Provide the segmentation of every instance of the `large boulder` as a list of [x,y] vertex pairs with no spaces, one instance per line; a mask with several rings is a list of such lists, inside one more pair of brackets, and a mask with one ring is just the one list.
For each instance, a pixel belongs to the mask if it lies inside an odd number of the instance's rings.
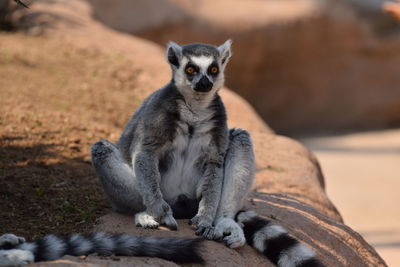
[[104,0],[89,0],[93,7],[94,17],[112,27],[163,44],[172,39],[179,43],[200,42],[221,43],[228,38],[234,39],[234,56],[228,70],[228,86],[249,101],[263,118],[278,132],[295,133],[393,126],[400,124],[399,102],[400,90],[397,90],[400,79],[397,68],[400,62],[398,51],[400,42],[394,33],[398,32],[399,27],[391,17],[383,12],[380,7],[383,1],[338,1],[330,0],[318,1],[300,0],[268,1],[252,0],[248,1],[232,0],[211,1],[172,0],[137,1],[119,0],[111,2]]
[[[222,96],[228,109],[229,125],[248,129],[251,133],[255,145],[257,172],[254,188],[256,192],[250,197],[248,207],[254,209],[260,214],[287,228],[291,234],[314,249],[322,261],[329,266],[384,266],[385,264],[370,245],[365,242],[361,236],[343,224],[341,217],[324,192],[324,179],[315,157],[303,146],[294,140],[276,135],[262,121],[247,102],[227,89],[223,89]],[[137,80],[138,84],[134,93],[139,99],[143,99],[150,92],[168,81],[170,70],[165,62],[163,48],[144,40],[114,31],[95,21],[90,18],[90,8],[83,2],[76,0],[65,0],[49,5],[39,2],[31,6],[30,12],[50,13],[61,18],[69,18],[53,21],[51,29],[39,30],[52,38],[60,39],[77,47],[83,47],[116,55],[123,55],[134,67],[141,66]],[[235,250],[230,249],[216,242],[207,241],[203,247],[202,252],[208,264],[214,266],[238,265],[245,266],[273,266],[264,258],[248,246]],[[99,219],[93,230],[153,236],[177,236],[194,237],[193,230],[188,227],[186,220],[179,220],[180,229],[176,232],[164,230],[146,230],[135,227],[132,217],[111,213]],[[67,256],[59,260],[45,263],[38,263],[32,266],[110,266],[143,265],[175,266],[175,264],[160,259],[117,257],[109,257],[103,258],[95,256],[76,258]],[[119,105],[120,98],[108,99],[110,107]],[[128,116],[121,112],[114,116]],[[67,26],[75,20],[74,27]],[[82,119],[87,119],[86,115],[82,113]]]
[[[133,97],[142,100],[155,90],[165,85],[171,79],[171,74],[165,56],[164,50],[158,45],[143,39],[126,34],[116,32],[103,25],[103,24],[92,19],[91,14],[91,7],[84,1],[79,1],[78,0],[65,2],[61,0],[59,4],[49,4],[46,2],[39,2],[31,4],[31,10],[21,10],[18,18],[22,18],[15,24],[19,25],[30,34],[41,34],[55,37],[81,48],[91,48],[108,53],[110,51],[132,62],[132,69],[141,69],[136,77],[138,84],[133,93]],[[225,88],[221,93],[228,111],[231,115],[229,117],[229,123],[230,127],[240,127],[254,131],[267,132],[271,133],[273,132],[262,120],[257,114],[249,103],[245,101],[235,93]]]

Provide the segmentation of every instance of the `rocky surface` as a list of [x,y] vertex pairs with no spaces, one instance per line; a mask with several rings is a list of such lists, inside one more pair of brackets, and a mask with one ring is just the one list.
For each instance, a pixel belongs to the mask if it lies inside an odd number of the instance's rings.
[[[257,173],[254,187],[256,191],[248,204],[262,215],[284,226],[297,238],[314,248],[323,262],[330,266],[385,266],[384,262],[374,250],[363,240],[361,236],[343,224],[341,217],[326,195],[324,189],[324,179],[315,157],[299,143],[288,138],[275,135],[262,121],[245,101],[224,88],[223,96],[229,112],[231,126],[243,127],[251,131],[255,145],[257,162]],[[138,85],[134,95],[142,100],[147,94],[167,81],[170,72],[163,57],[163,49],[156,45],[147,41],[111,30],[90,18],[90,7],[83,2],[69,0],[47,5],[43,1],[32,5],[30,12],[42,11],[68,19],[53,21],[51,30],[38,29],[50,38],[59,38],[76,46],[97,49],[121,54],[132,62],[132,67],[140,65],[141,71],[137,79]],[[272,266],[269,262],[248,246],[235,250],[229,249],[215,242],[207,241],[202,249],[208,265],[215,266],[239,265],[244,266]],[[111,213],[98,220],[94,230],[157,236],[195,236],[184,220],[179,221],[180,230],[176,232],[161,230],[146,230],[135,227],[131,217]],[[101,258],[94,256],[82,258],[65,257],[57,261],[45,263],[38,263],[32,266],[125,266],[129,264],[137,266],[151,265],[162,266],[176,266],[160,259],[115,257],[111,258]]]
[[[22,10],[20,16],[25,18],[24,27],[29,34],[42,34],[59,38],[80,48],[91,48],[107,52],[111,50],[116,54],[131,61],[134,65],[131,67],[143,69],[138,75],[137,81],[139,84],[133,93],[136,98],[143,99],[156,89],[162,87],[170,78],[170,70],[164,58],[164,50],[154,43],[126,34],[116,32],[96,21],[91,18],[91,8],[83,1],[70,1],[66,2],[60,1],[64,4],[53,5],[49,5],[45,2],[39,2],[32,5],[32,11]],[[226,89],[221,94],[227,109],[232,116],[229,116],[229,123],[230,127],[240,127],[262,132],[273,132],[262,120],[257,114],[249,103],[245,101],[235,93]],[[36,17],[31,14],[38,14]]]
[[217,2],[210,0],[170,0],[145,1],[136,1],[118,0],[113,8],[113,12],[109,12],[110,6],[106,0],[90,0],[94,10],[94,17],[114,28],[164,44],[171,39],[179,43],[200,42],[221,43],[228,38],[233,38],[235,55],[228,69],[228,78],[227,85],[246,99],[252,104],[264,120],[279,132],[294,133],[352,129],[390,126],[399,125],[399,78],[397,68],[400,62],[399,50],[400,44],[398,33],[400,24],[381,10],[382,1],[343,1],[327,0],[321,1],[303,0],[263,1],[222,0]]

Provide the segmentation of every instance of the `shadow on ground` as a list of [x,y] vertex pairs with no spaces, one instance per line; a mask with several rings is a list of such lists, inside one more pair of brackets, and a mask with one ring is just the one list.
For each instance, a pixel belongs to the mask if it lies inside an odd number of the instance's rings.
[[[107,205],[90,163],[81,156],[73,157],[68,157],[57,152],[64,149],[61,143],[21,145],[17,143],[27,140],[22,136],[2,136],[0,140],[0,205],[3,211],[0,226],[0,232],[12,232],[30,238],[35,238],[41,235],[49,233],[64,234],[90,230],[94,220],[105,213]],[[68,150],[80,150],[78,143],[76,146],[68,146]],[[50,136],[55,133],[43,132],[43,136]]]

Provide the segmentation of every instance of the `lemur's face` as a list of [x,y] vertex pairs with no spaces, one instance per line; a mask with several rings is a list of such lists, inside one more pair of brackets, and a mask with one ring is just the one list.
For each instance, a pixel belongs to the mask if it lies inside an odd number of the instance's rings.
[[223,85],[224,81],[224,69],[231,55],[231,41],[229,40],[219,47],[203,44],[192,44],[180,46],[175,43],[171,42],[168,44],[167,53],[167,58],[173,71],[173,78],[176,85],[181,92],[185,95],[189,93],[198,95],[205,94],[213,94],[219,90]]

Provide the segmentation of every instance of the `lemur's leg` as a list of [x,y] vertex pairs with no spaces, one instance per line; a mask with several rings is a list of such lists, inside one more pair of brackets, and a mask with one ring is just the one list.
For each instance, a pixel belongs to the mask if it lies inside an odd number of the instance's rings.
[[104,190],[110,201],[112,206],[117,212],[132,214],[145,210],[140,194],[136,189],[136,181],[133,170],[122,156],[120,152],[116,146],[107,140],[102,140],[92,145],[92,161],[98,177],[102,185]]
[[119,212],[132,215],[135,214],[135,221],[136,225],[146,228],[158,228],[159,222],[166,225],[172,229],[177,229],[177,224],[172,216],[166,216],[162,218],[157,223],[156,219],[146,213],[141,194],[138,191],[137,181],[133,170],[128,162],[123,157],[121,153],[115,145],[106,140],[101,140],[92,146],[92,160],[96,173],[100,180],[104,190],[110,201],[113,208]]
[[242,228],[233,220],[236,214],[243,206],[245,200],[251,188],[254,177],[255,162],[253,149],[251,139],[249,134],[247,131],[240,129],[231,129],[229,135],[229,140],[230,140],[224,166],[224,181],[221,199],[218,209],[215,221],[216,226],[215,228],[214,239],[222,239],[231,248],[241,246],[245,244],[245,239]]

